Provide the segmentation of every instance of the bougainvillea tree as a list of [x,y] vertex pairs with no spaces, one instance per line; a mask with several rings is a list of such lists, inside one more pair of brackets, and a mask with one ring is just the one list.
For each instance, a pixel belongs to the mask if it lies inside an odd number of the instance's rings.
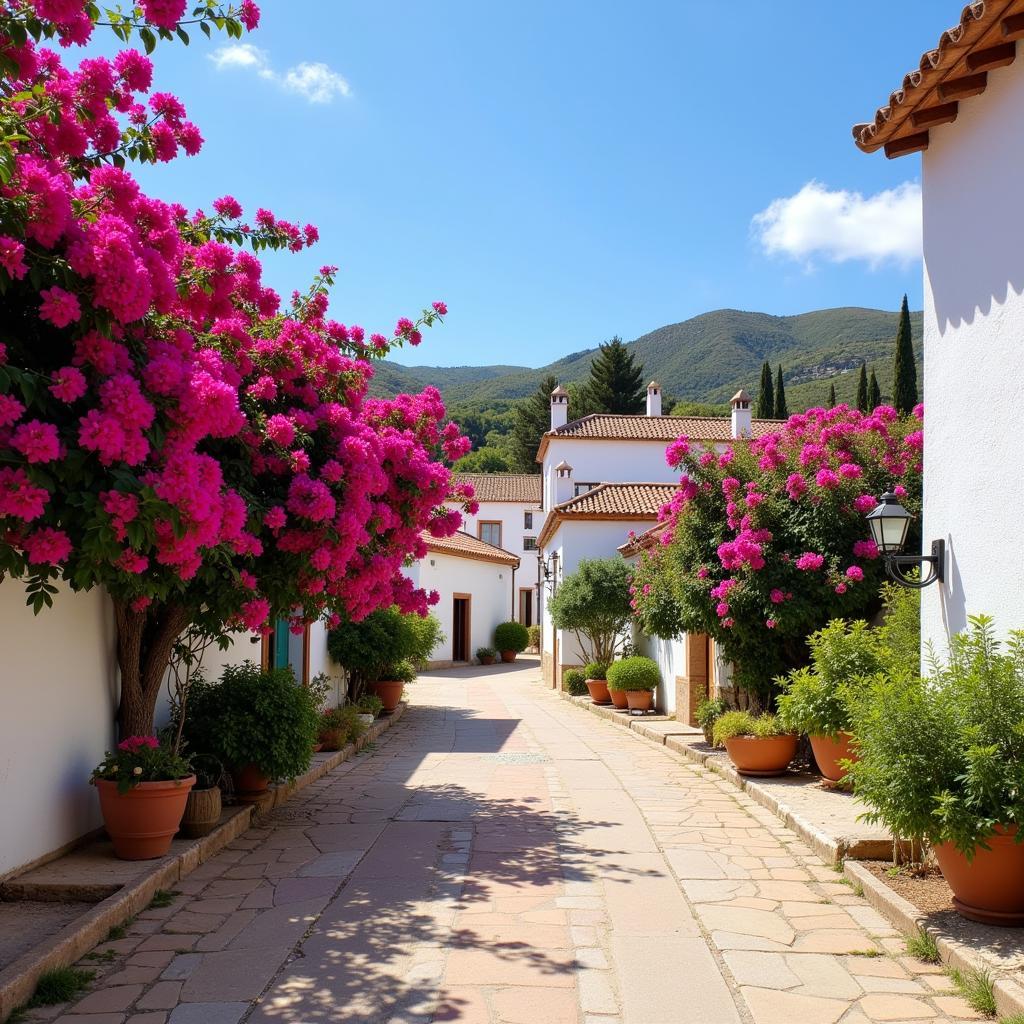
[[671,503],[662,510],[659,542],[646,551],[633,574],[633,603],[642,629],[656,636],[673,637],[685,632],[706,633],[715,639],[725,659],[733,663],[736,684],[766,699],[774,677],[807,661],[806,637],[833,618],[869,616],[879,608],[884,566],[864,518],[885,491],[894,490],[911,512],[919,512],[922,444],[921,406],[906,420],[886,406],[866,415],[841,405],[794,415],[778,431],[751,441],[739,440],[722,453],[700,449],[681,437],[667,449],[668,463],[681,469],[681,484]]
[[151,733],[156,700],[175,640],[187,627],[220,640],[234,630],[267,630],[275,617],[287,617],[298,632],[309,621],[343,614],[357,618],[385,605],[425,614],[430,598],[399,573],[405,558],[426,553],[419,533],[451,534],[460,524],[459,513],[442,507],[451,496],[469,503],[472,493],[453,489],[447,464],[469,449],[434,390],[388,400],[367,397],[373,361],[397,344],[419,344],[422,330],[447,312],[439,301],[416,321],[400,319],[390,338],[330,319],[327,296],[336,268],[327,267],[286,305],[261,280],[260,248],[302,249],[318,240],[314,226],[299,227],[260,208],[249,221],[230,195],[197,213],[147,196],[126,168],[133,161],[159,162],[198,151],[203,141],[177,97],[151,90],[153,71],[148,55],[135,48],[68,66],[61,51],[87,42],[98,24],[150,52],[164,40],[220,29],[237,38],[260,20],[255,4],[145,0],[127,10],[102,10],[84,0],[0,0],[0,438],[0,576],[21,579],[36,612],[51,604],[61,578],[75,591],[103,587],[114,602],[121,684],[120,725],[125,735]]

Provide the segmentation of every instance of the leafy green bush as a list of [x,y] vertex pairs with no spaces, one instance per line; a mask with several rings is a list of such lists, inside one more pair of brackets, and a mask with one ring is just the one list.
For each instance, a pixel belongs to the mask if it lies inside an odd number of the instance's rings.
[[727,702],[721,698],[706,698],[699,702],[695,712],[695,717],[698,725],[702,730],[706,740],[709,744],[713,742],[713,728],[716,721],[730,709]]
[[724,745],[726,739],[741,737],[763,738],[786,735],[789,731],[777,716],[767,713],[756,716],[747,711],[733,710],[721,715],[715,722],[713,728],[714,745],[720,747]]
[[418,669],[424,669],[429,662],[431,654],[445,639],[439,618],[432,614],[423,617],[413,614],[405,616],[405,627],[410,635],[409,650],[404,657]]
[[190,749],[212,755],[233,769],[255,764],[261,773],[273,779],[292,779],[308,768],[319,725],[316,697],[310,690],[297,684],[290,669],[282,668],[264,672],[250,661],[240,665],[226,667],[217,683],[198,681],[192,687],[187,707],[184,733]]
[[410,660],[404,660],[391,667],[386,681],[399,681],[405,683],[413,683],[417,677],[417,671],[415,666]]
[[497,653],[494,648],[485,646],[486,647],[481,647],[476,650],[476,656],[478,660],[489,659],[494,659]]
[[589,692],[586,683],[587,676],[583,670],[574,668],[567,671],[564,677],[564,685],[566,692],[573,696],[580,696],[585,695]]
[[941,843],[950,840],[967,857],[999,825],[1024,825],[1024,631],[1013,631],[1005,645],[996,639],[991,617],[973,616],[967,631],[952,638],[946,664],[933,659],[929,679],[907,671],[879,675],[852,704],[852,730],[857,737],[859,758],[850,771],[855,794],[869,806],[865,819],[883,823],[899,838]]
[[547,604],[556,629],[570,630],[589,641],[589,657],[595,660],[610,664],[621,645],[623,635],[631,619],[630,570],[623,559],[617,557],[602,559],[583,559],[573,572],[566,576]]
[[395,606],[372,613],[359,622],[344,621],[328,633],[328,650],[332,658],[347,669],[355,682],[354,693],[360,692],[365,684],[384,679],[395,679],[394,670],[399,661],[410,661],[418,665],[425,664],[434,648],[442,638],[440,623],[433,615],[423,618],[414,614],[403,614]]
[[535,649],[539,649],[541,636],[540,626],[535,624],[527,627],[529,642],[529,646]]
[[378,715],[382,709],[383,705],[381,699],[374,694],[364,694],[357,700],[355,705],[360,713]]
[[585,666],[583,670],[586,679],[597,680],[604,680],[607,678],[608,664],[596,661],[592,661]]
[[360,712],[358,706],[349,704],[339,708],[330,709],[321,715],[319,726],[318,740],[326,750],[339,750],[363,734],[365,727],[358,717]]
[[494,645],[498,651],[509,651],[522,652],[529,644],[529,637],[526,627],[515,621],[500,623],[496,628],[494,635]]
[[612,663],[607,670],[607,680],[609,689],[619,691],[652,691],[659,685],[661,678],[657,663],[650,658],[635,656]]

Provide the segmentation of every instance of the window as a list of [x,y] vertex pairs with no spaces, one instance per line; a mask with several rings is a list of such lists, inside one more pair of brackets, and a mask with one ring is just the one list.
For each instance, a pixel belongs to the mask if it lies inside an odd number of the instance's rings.
[[578,497],[589,492],[598,486],[598,482],[579,482],[575,484],[574,492],[574,496]]
[[480,521],[478,528],[478,538],[486,543],[499,547],[502,545],[502,525],[500,521]]
[[523,544],[523,551],[535,551],[537,547],[536,537],[524,537]]
[[533,529],[533,512],[528,511],[524,513],[524,529],[528,530]]

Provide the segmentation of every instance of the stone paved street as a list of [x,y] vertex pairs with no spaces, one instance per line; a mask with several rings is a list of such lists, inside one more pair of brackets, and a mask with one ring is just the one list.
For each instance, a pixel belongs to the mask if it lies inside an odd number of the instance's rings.
[[466,1024],[671,1024],[835,1024],[976,1019],[939,969],[906,958],[901,937],[773,816],[720,779],[563,702],[541,685],[535,661],[521,666],[433,673],[414,684],[409,714],[372,749],[310,786],[178,885],[172,905],[142,913],[122,940],[103,943],[86,964],[102,974],[78,1003],[58,1010],[60,1024],[312,1024],[316,1022],[462,1022]]

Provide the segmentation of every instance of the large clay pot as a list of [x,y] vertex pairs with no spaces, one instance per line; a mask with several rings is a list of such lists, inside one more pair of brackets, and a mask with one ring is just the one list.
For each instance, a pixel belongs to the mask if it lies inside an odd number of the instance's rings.
[[606,680],[600,679],[587,679],[585,682],[592,701],[593,703],[603,705],[609,703],[611,699]]
[[517,656],[517,652],[513,650],[504,650],[500,652],[502,663],[512,663],[516,661]]
[[372,685],[373,691],[383,704],[382,711],[388,714],[393,713],[400,702],[405,683],[398,681],[378,681]]
[[624,691],[627,699],[627,704],[630,711],[647,711],[651,709],[653,704],[653,696],[650,690],[632,690],[628,691]]
[[495,658],[492,656],[480,656],[479,661],[480,665],[485,666],[495,665]]
[[168,852],[173,837],[179,828],[189,794],[197,778],[192,776],[179,780],[140,783],[124,793],[118,793],[117,782],[109,780],[96,780],[105,826],[113,842],[115,853],[120,859],[139,860],[160,858]]
[[618,690],[609,690],[610,700],[614,707],[619,710],[624,710],[628,708],[628,700],[626,691]]
[[798,736],[794,735],[763,737],[742,736],[726,739],[725,744],[728,755],[739,773],[754,776],[772,776],[784,774],[796,753]]
[[325,729],[320,732],[318,736],[322,750],[328,752],[335,752],[341,749],[345,745],[348,740],[348,727]]
[[236,798],[243,803],[255,803],[268,791],[271,780],[253,762],[240,768],[233,769],[232,774]]
[[857,756],[851,745],[853,738],[850,733],[841,732],[834,738],[822,735],[810,735],[809,738],[816,762],[826,784],[834,785],[842,782],[846,774],[839,762],[844,760],[855,761]]
[[934,845],[934,851],[943,875],[953,891],[953,905],[962,916],[985,924],[1016,927],[1024,925],[1024,844],[1014,842],[1017,826],[1006,828],[997,826],[996,833],[984,839],[989,850],[978,845],[970,862],[951,842]]
[[189,792],[180,828],[181,834],[189,838],[198,838],[209,834],[219,823],[222,810],[222,796],[219,786],[201,789],[194,788]]

